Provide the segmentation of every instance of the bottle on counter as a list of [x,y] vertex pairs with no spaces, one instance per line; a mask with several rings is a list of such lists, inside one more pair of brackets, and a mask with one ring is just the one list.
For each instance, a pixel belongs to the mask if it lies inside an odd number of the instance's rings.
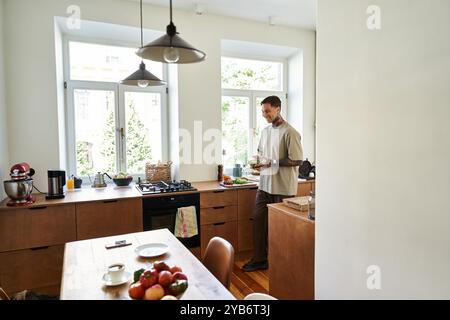
[[308,205],[309,209],[308,218],[311,220],[315,220],[315,192],[313,191],[311,191],[310,194],[308,201]]
[[223,165],[218,165],[218,181],[223,181]]

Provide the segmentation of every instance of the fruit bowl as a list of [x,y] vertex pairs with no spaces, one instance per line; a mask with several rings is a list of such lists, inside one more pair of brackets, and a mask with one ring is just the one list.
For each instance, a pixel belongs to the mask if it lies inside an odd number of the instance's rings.
[[127,177],[125,178],[113,178],[113,182],[117,185],[115,186],[127,186],[132,182],[133,178],[134,177]]

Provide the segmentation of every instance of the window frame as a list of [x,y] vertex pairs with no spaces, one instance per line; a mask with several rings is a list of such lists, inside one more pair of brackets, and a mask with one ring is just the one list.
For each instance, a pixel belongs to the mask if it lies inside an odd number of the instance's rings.
[[[279,97],[282,105],[281,114],[285,120],[287,116],[288,100],[287,90],[288,86],[288,63],[286,59],[282,59],[249,55],[241,55],[226,53],[222,53],[221,58],[233,58],[240,59],[282,63],[282,68],[283,72],[282,79],[282,91],[255,90],[253,89],[230,89],[222,87],[222,80],[221,83],[221,87],[222,97],[221,101],[223,101],[223,97],[244,97],[249,98],[250,105],[249,106],[249,117],[248,138],[249,144],[247,147],[249,156],[255,155],[257,151],[254,142],[256,138],[256,131],[257,124],[256,99],[259,98],[264,98],[268,96],[275,95]],[[221,119],[221,126],[223,125],[223,119]],[[223,161],[223,150],[222,151],[222,163]],[[222,69],[222,63],[221,65],[221,71]]]
[[[113,91],[115,99],[115,139],[117,145],[116,156],[116,167],[118,172],[122,171],[126,172],[126,137],[121,137],[121,128],[125,128],[125,117],[124,92],[141,92],[156,93],[161,95],[161,135],[162,157],[161,161],[168,161],[169,154],[168,145],[169,130],[168,121],[168,85],[143,88],[123,85],[115,82],[70,80],[70,56],[69,43],[72,41],[93,44],[132,48],[140,46],[131,42],[79,37],[70,35],[63,36],[63,64],[65,87],[65,98],[66,154],[68,175],[76,175],[76,144],[75,121],[75,111],[74,90],[94,90]],[[168,69],[166,64],[163,64],[163,78],[168,84]],[[133,173],[132,176],[137,179],[139,177],[145,179],[145,172],[141,173]],[[81,176],[87,182],[87,176]],[[140,66],[136,65],[136,70]]]

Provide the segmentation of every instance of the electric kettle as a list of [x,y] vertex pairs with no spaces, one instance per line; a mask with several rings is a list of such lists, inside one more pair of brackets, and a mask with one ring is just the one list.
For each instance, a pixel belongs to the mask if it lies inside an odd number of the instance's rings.
[[106,173],[102,173],[98,172],[95,176],[94,181],[92,185],[93,188],[99,188],[106,187],[107,185],[104,178],[104,175],[108,176],[111,180],[112,178]]

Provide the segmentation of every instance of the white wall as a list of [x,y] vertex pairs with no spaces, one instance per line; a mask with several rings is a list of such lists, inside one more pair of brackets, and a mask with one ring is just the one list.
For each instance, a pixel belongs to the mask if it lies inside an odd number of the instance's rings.
[[[4,16],[4,7],[3,0],[0,0],[0,181],[9,180],[9,170],[10,166],[8,152],[8,131],[6,119],[7,117],[6,101],[5,97],[4,66],[4,54],[3,56],[4,48],[4,30],[3,26]],[[1,198],[5,197],[3,182],[0,185],[0,196]]]
[[305,102],[308,106],[308,101],[309,95],[304,95],[304,76],[303,78],[304,61],[303,52],[292,55],[288,60],[289,71],[288,78],[288,82],[289,86],[288,91],[288,105],[287,120],[301,133],[303,152],[303,157],[313,162],[315,161],[315,108],[304,108]]
[[[446,0],[341,0],[319,0],[318,8],[317,59],[317,165],[319,169],[317,179],[316,264],[316,299],[337,299],[450,298],[450,204],[448,200],[450,188],[450,107],[450,2]],[[381,30],[369,31],[366,26],[366,9],[371,3],[381,7]],[[381,290],[368,290],[366,268],[371,265],[378,265],[381,271]]]
[[[5,0],[5,9],[8,13],[5,20],[7,32],[5,40],[7,45],[6,57],[8,88],[8,108],[19,114],[26,114],[21,131],[10,138],[10,148],[11,162],[28,161],[37,171],[35,183],[45,190],[46,182],[45,177],[47,168],[59,166],[57,103],[53,16],[67,16],[66,9],[69,5],[80,5],[82,19],[139,27],[138,2],[115,0]],[[304,108],[314,109],[314,64],[315,32],[311,31],[276,26],[272,27],[266,24],[205,14],[201,16],[186,12],[174,11],[174,21],[182,37],[186,40],[207,53],[207,61],[197,64],[179,66],[179,127],[193,131],[194,120],[203,120],[203,128],[221,128],[220,106],[221,100],[220,75],[220,39],[232,39],[282,45],[304,49],[307,64],[305,68],[305,95]],[[144,5],[144,27],[150,29],[165,30],[169,17],[168,8]],[[192,180],[207,180],[216,178],[216,165],[182,165],[179,172],[180,178]],[[32,84],[24,92],[22,74],[27,74],[27,82]],[[9,121],[14,120],[12,111],[9,116]]]

